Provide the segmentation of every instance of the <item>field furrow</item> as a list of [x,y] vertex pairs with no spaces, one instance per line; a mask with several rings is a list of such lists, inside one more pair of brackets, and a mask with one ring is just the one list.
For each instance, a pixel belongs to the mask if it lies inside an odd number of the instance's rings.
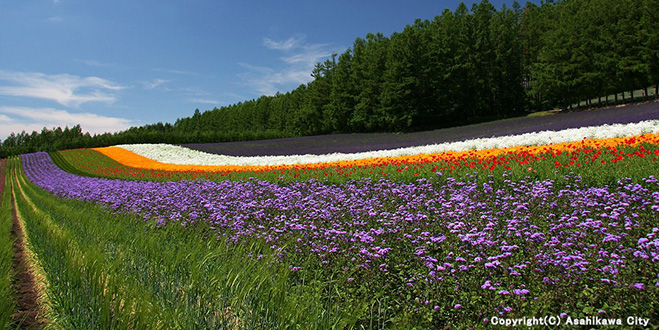
[[43,329],[47,324],[46,307],[44,306],[45,280],[35,257],[28,244],[28,239],[25,229],[25,222],[19,215],[16,199],[15,181],[11,180],[11,187],[12,215],[13,223],[12,234],[14,241],[14,286],[17,304],[13,317],[14,322],[19,328],[34,329]]
[[10,327],[15,306],[15,300],[13,287],[13,275],[14,263],[13,259],[14,253],[14,238],[12,235],[13,222],[12,215],[12,204],[9,182],[6,178],[6,171],[7,159],[0,159],[0,328],[6,329]]

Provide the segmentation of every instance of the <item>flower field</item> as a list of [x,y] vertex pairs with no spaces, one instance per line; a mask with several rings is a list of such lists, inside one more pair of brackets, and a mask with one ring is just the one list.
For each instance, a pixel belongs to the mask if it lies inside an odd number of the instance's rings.
[[[146,180],[181,180],[208,179],[212,180],[257,178],[270,181],[316,179],[343,182],[350,179],[367,177],[409,181],[422,177],[429,179],[436,177],[436,172],[443,172],[457,178],[469,176],[475,171],[497,174],[497,179],[506,171],[511,171],[514,176],[557,179],[576,170],[583,172],[596,171],[599,182],[617,182],[620,166],[609,166],[621,161],[625,166],[636,166],[635,173],[646,176],[654,174],[652,164],[659,156],[659,151],[655,150],[658,141],[659,121],[647,121],[636,124],[604,126],[485,139],[471,140],[463,142],[358,154],[302,155],[270,157],[230,157],[209,154],[171,145],[131,145],[120,147],[60,151],[56,157],[61,160],[60,167],[70,164],[74,172],[101,177]],[[271,157],[283,164],[277,165],[263,165]],[[235,165],[211,165],[228,159]],[[549,141],[565,141],[548,145],[542,143],[542,137]],[[632,162],[623,162],[631,156],[642,159]],[[171,159],[170,163],[161,162],[154,159]],[[597,138],[586,139],[580,134],[586,134]],[[316,164],[310,161],[325,161]],[[502,148],[489,148],[498,145]]]
[[[659,120],[648,120],[637,123],[594,126],[553,131],[547,131],[500,137],[473,139],[464,141],[395,149],[353,153],[337,153],[321,155],[260,156],[250,157],[237,157],[211,154],[165,144],[157,145],[142,144],[130,145],[120,145],[109,150],[102,148],[96,149],[125,164],[142,168],[155,168],[160,163],[182,165],[197,165],[201,169],[209,169],[208,166],[227,167],[231,170],[235,168],[250,170],[254,167],[266,167],[307,164],[335,164],[339,165],[360,164],[371,164],[380,162],[384,159],[405,160],[412,162],[422,160],[424,155],[437,155],[474,150],[488,151],[488,154],[504,153],[520,146],[543,146],[551,144],[554,149],[575,148],[569,143],[587,138],[590,146],[618,144],[614,138],[642,135],[646,133],[659,133]],[[116,147],[131,151],[144,158],[116,151]],[[175,166],[167,169],[176,169]]]
[[[267,301],[272,310],[264,311],[245,302],[232,305],[247,309],[233,317],[213,315],[237,327],[250,325],[246,320],[272,317],[273,310],[282,315],[296,303],[314,301],[304,317],[292,315],[290,319],[306,328],[363,328],[368,329],[489,328],[492,316],[511,318],[551,315],[659,318],[659,121],[568,130],[357,154],[305,155],[269,157],[232,157],[213,155],[169,145],[132,145],[23,155],[20,166],[31,183],[59,197],[99,206],[118,217],[138,215],[156,236],[159,231],[193,233],[184,239],[222,245],[237,252],[235,266],[251,265],[264,274],[284,273],[271,286],[288,288],[288,300],[267,300],[269,290],[258,291],[246,301]],[[210,302],[199,310],[218,308]],[[289,327],[279,319],[276,327]]]

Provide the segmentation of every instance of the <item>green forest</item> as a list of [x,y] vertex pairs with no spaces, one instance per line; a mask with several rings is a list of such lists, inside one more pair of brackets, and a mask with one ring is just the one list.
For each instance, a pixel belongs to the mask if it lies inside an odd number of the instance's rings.
[[[132,143],[193,143],[249,140],[311,135],[362,132],[404,132],[434,129],[523,115],[529,112],[559,108],[569,110],[585,99],[591,107],[656,98],[659,76],[659,0],[573,0],[545,1],[538,5],[529,2],[523,6],[516,2],[510,7],[495,8],[489,1],[484,0],[470,8],[462,2],[455,11],[446,10],[431,20],[418,20],[389,36],[374,32],[356,39],[352,47],[316,65],[311,74],[314,80],[293,90],[206,111],[196,110],[192,116],[179,119],[174,123],[160,123],[131,128],[123,132],[89,135],[81,127],[45,128],[40,132],[12,134],[1,143],[0,157],[31,152]],[[630,91],[643,90],[643,97],[635,99]]]

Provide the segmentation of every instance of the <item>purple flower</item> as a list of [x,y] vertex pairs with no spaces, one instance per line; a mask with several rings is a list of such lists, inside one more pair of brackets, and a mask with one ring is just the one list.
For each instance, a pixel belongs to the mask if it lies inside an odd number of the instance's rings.
[[453,308],[457,310],[458,309],[463,306],[460,304],[455,304]]
[[496,261],[490,262],[485,263],[485,267],[487,268],[491,268],[493,269],[498,268],[496,267],[500,265],[500,263],[498,260],[494,260]]
[[525,295],[529,293],[530,291],[526,289],[517,289],[513,290],[514,294],[517,295]]

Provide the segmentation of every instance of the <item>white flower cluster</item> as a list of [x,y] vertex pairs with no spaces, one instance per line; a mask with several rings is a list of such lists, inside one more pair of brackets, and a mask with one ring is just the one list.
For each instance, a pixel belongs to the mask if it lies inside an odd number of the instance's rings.
[[390,157],[438,153],[449,151],[479,150],[520,146],[530,146],[577,141],[584,138],[597,139],[633,136],[649,133],[659,133],[659,120],[650,120],[637,123],[593,126],[557,131],[545,131],[516,135],[488,138],[482,138],[463,141],[404,148],[354,153],[337,153],[318,155],[309,154],[284,156],[260,156],[246,157],[212,154],[177,146],[165,144],[133,144],[117,146],[153,160],[164,163],[186,165],[235,166],[259,166],[304,164],[345,161],[382,157]]

